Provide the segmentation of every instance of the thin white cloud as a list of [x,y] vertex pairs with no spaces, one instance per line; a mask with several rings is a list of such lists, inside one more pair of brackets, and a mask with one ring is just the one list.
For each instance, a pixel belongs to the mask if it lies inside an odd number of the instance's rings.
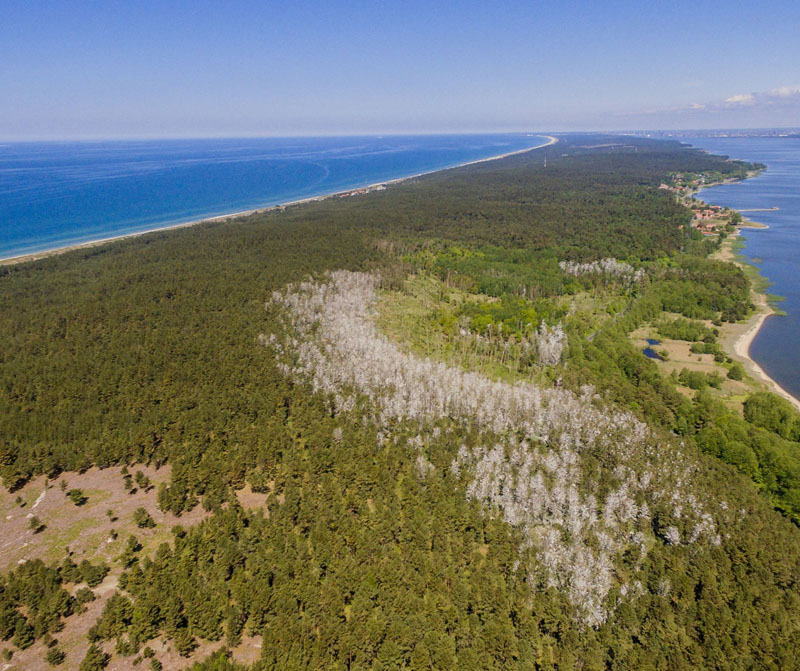
[[750,105],[755,103],[756,99],[755,94],[737,94],[726,99],[724,103],[731,105]]
[[800,86],[786,86],[774,89],[768,92],[768,95],[780,98],[796,96],[800,96]]
[[766,91],[737,94],[726,99],[721,103],[712,103],[707,106],[711,109],[729,108],[732,107],[768,107],[777,105],[786,106],[800,106],[800,86],[783,86]]
[[735,94],[721,100],[705,102],[693,102],[687,105],[666,108],[643,110],[637,113],[619,112],[614,116],[631,118],[662,117],[665,121],[669,119],[698,120],[724,117],[727,120],[735,121],[736,116],[747,115],[753,118],[759,118],[752,115],[762,115],[765,124],[773,117],[782,122],[787,116],[800,118],[800,86],[783,86],[766,91]]

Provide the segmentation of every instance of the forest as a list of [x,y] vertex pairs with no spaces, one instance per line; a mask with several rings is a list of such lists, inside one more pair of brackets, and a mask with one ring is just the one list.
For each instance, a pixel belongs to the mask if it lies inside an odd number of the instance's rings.
[[[790,669],[800,660],[800,414],[766,391],[747,398],[742,414],[711,397],[706,378],[687,396],[629,341],[629,333],[650,320],[667,336],[716,347],[716,334],[701,321],[736,322],[751,312],[749,280],[737,266],[708,258],[717,243],[689,232],[690,211],[659,185],[676,173],[738,178],[754,167],[666,141],[573,134],[544,149],[413,179],[360,197],[328,200],[127,240],[0,269],[0,476],[12,493],[34,479],[100,467],[171,466],[170,480],[157,488],[159,509],[180,515],[199,507],[211,513],[198,524],[175,527],[155,552],[145,553],[134,534],[113,567],[72,561],[28,562],[0,576],[0,635],[9,665],[35,641],[47,641],[48,666],[94,671],[122,658],[144,669],[162,669],[153,641],[164,640],[196,671],[291,669]],[[87,633],[88,651],[78,659],[54,638],[69,618],[78,618],[110,570],[120,580]],[[259,660],[243,665],[231,651],[255,636],[261,644]],[[264,507],[245,508],[235,494],[245,486],[266,497]],[[219,645],[205,660],[191,656],[209,641]],[[142,509],[135,523],[144,530],[156,522]]]

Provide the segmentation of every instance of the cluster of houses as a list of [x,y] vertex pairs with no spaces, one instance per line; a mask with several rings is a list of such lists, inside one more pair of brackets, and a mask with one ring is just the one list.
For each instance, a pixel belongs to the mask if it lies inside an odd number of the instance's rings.
[[707,181],[705,175],[687,175],[683,173],[675,173],[672,178],[672,184],[662,183],[659,188],[671,191],[679,195],[687,195],[705,185]]
[[361,195],[375,191],[381,191],[386,190],[386,186],[383,184],[376,185],[342,193],[337,197],[342,198],[353,196]]
[[728,223],[723,217],[722,207],[715,205],[710,205],[694,211],[694,215],[691,224],[691,226],[706,235],[711,235],[716,234],[721,227]]
[[[691,227],[699,231],[704,235],[715,235],[729,223],[728,217],[721,206],[701,204],[699,208],[692,197],[691,200],[682,199],[687,204],[693,204],[693,217],[691,223]],[[696,176],[689,174],[677,173],[673,176],[671,184],[662,183],[659,188],[673,192],[679,196],[691,197],[694,191],[706,184],[706,177],[702,175]]]

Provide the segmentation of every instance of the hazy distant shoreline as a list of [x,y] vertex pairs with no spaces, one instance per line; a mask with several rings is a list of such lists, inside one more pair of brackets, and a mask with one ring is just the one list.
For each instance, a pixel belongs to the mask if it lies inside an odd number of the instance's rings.
[[156,226],[152,228],[60,246],[28,253],[1,258],[0,265],[11,265],[33,261],[76,250],[92,248],[112,242],[141,236],[152,233],[174,230],[206,223],[220,222],[237,219],[258,213],[280,210],[286,207],[325,200],[361,190],[374,189],[382,185],[391,185],[423,176],[485,162],[497,160],[539,149],[558,142],[558,138],[548,135],[541,135],[548,140],[539,145],[484,158],[467,161],[454,165],[416,173],[392,179],[377,182],[363,186],[357,186],[299,199],[292,200],[272,205],[196,219],[188,221]]

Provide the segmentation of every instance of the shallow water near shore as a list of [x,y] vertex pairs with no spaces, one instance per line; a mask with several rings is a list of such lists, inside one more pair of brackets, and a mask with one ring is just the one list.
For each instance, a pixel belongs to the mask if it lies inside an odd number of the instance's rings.
[[697,137],[686,140],[694,145],[714,153],[767,164],[768,169],[759,176],[742,182],[711,187],[702,191],[698,196],[707,202],[741,210],[762,209],[766,211],[744,212],[744,216],[754,221],[768,225],[769,229],[743,229],[741,237],[747,242],[742,252],[748,261],[759,268],[762,274],[774,283],[769,292],[786,298],[779,306],[787,316],[769,316],[750,347],[750,355],[773,379],[794,396],[800,398],[800,291],[800,138],[721,138]]
[[317,196],[440,169],[542,145],[547,138],[528,134],[488,134],[480,135],[227,139],[79,142],[0,143],[0,259],[52,249]]

